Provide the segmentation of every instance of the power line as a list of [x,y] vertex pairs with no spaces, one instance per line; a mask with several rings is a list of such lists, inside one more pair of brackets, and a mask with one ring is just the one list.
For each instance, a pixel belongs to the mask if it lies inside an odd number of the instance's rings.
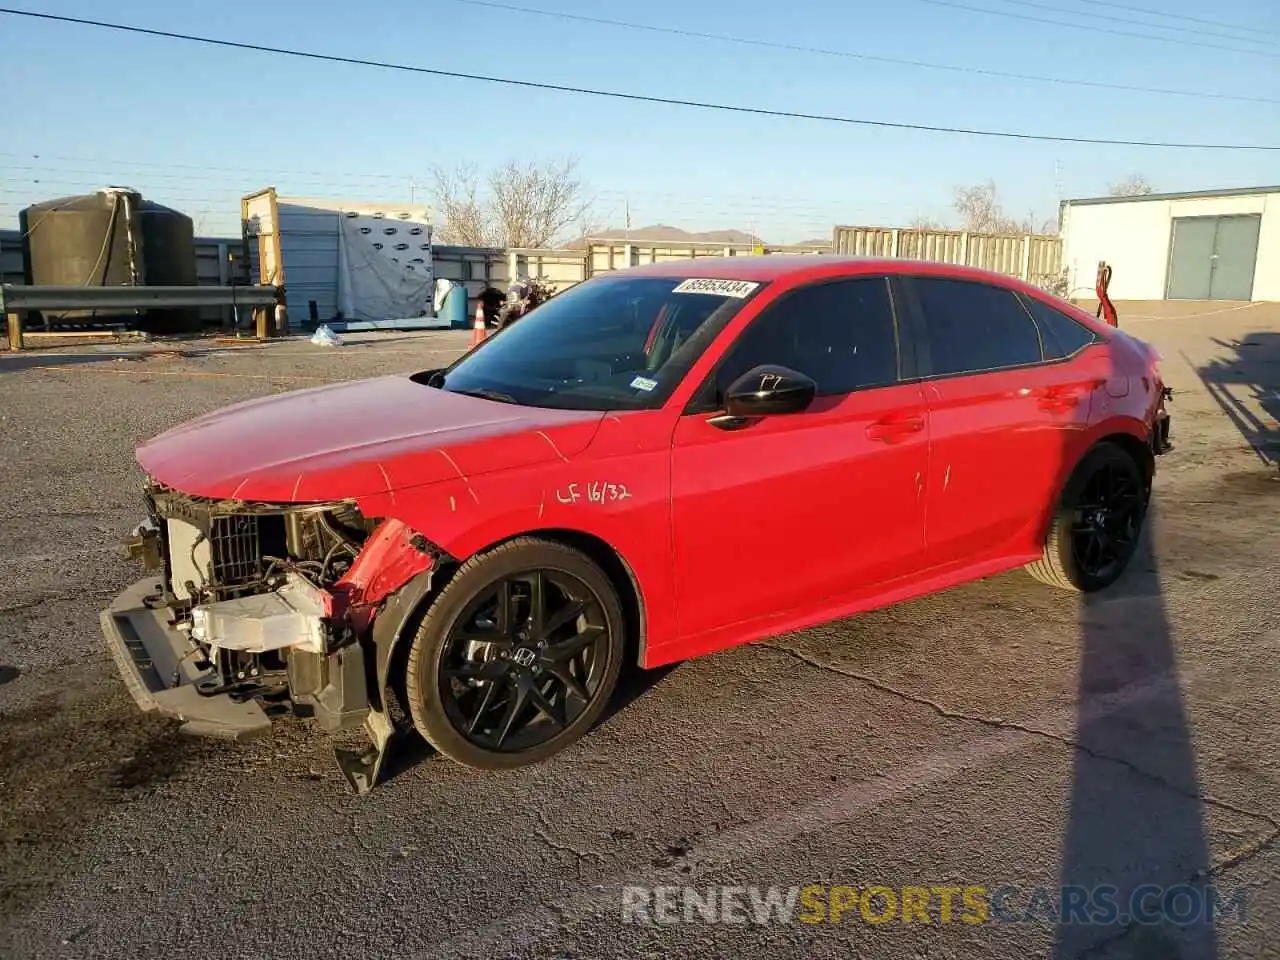
[[1220,100],[1275,104],[1280,102],[1274,98],[1228,94],[1134,85],[1001,71],[869,54],[727,34],[700,31],[527,7],[490,0],[452,0],[460,4],[558,19],[698,39],[817,55],[1023,81],[1137,92]]
[[1276,36],[1280,35],[1275,31],[1262,29],[1257,27],[1240,25],[1199,18],[1183,14],[1174,14],[1150,8],[1135,6],[1112,2],[1112,0],[1074,0],[1078,3],[1124,10],[1161,17],[1240,31]]
[[[290,174],[300,176],[348,176],[358,178],[406,181],[414,177],[413,173],[394,174],[382,173],[354,173],[350,172],[281,170],[269,167],[221,167],[199,164],[158,163],[154,161],[143,161],[116,159],[44,155],[37,153],[22,153],[0,152],[0,157],[80,163],[91,162],[106,164],[190,170],[205,173],[212,171],[218,172],[264,174],[269,177],[278,174]],[[0,12],[10,12],[1,8]]]
[[[808,217],[812,222],[825,222],[829,217],[831,208],[849,201],[824,199],[815,196],[799,198],[768,195],[723,194],[698,196],[665,192],[603,190],[594,195],[597,201],[608,206],[609,215],[620,210],[626,198],[630,198],[633,209],[652,210],[655,217],[668,220],[677,219],[686,221],[698,217],[740,215],[741,210],[749,210],[758,215],[787,215]],[[238,217],[238,195],[230,192],[223,196],[199,195],[170,195],[162,191],[157,194],[166,202],[200,205],[200,212],[213,213],[220,210],[228,217]],[[4,185],[6,181],[23,182],[0,174],[0,195],[31,196],[31,189],[13,189]],[[305,211],[293,208],[287,214],[294,218],[310,216],[331,217],[335,214],[328,210]],[[84,182],[60,180],[56,182],[67,186],[91,188],[97,184]],[[305,199],[340,201],[345,198],[317,196]],[[0,206],[27,206],[31,204],[11,204],[0,200]],[[395,203],[387,203],[390,208],[395,208]]]
[[[632,190],[603,189],[592,192],[596,200],[621,203],[628,199],[645,199],[689,205],[701,205],[721,203],[745,203],[793,208],[799,204],[825,208],[827,201],[810,196],[795,196],[771,191],[766,195],[717,191],[713,194],[654,190]],[[99,189],[110,176],[91,181],[64,177],[63,174],[98,176],[97,170],[40,167],[0,164],[0,182],[24,183],[34,187],[65,185]],[[198,178],[147,171],[139,174],[139,179],[146,182],[156,179],[190,181]],[[338,181],[311,181],[312,185],[337,187],[343,189],[370,189],[367,185]],[[221,189],[226,192],[219,200],[232,193],[238,198],[246,191],[231,185],[214,187],[205,179],[198,184],[203,189]],[[300,196],[287,192],[282,199],[319,199],[334,200],[353,199],[348,196],[318,195]],[[190,183],[158,185],[161,195],[171,190],[189,192]],[[16,169],[41,173],[40,177],[29,177],[10,173]],[[137,161],[138,165],[165,169],[170,166]],[[96,162],[89,158],[74,158],[79,162]],[[289,187],[306,181],[288,180]],[[104,166],[122,161],[103,161]],[[206,194],[198,199],[205,200],[213,199]]]
[[988,15],[1071,28],[1095,33],[1100,33],[1210,49],[1215,49],[1276,59],[1280,54],[1259,50],[1253,50],[1178,38],[1160,36],[1079,23],[968,5],[947,0],[916,0],[932,5]]
[[[97,161],[89,160],[80,162],[101,163],[100,169],[37,166],[0,163],[0,179],[10,171],[28,171],[32,173],[31,177],[13,176],[12,179],[27,179],[34,183],[43,182],[75,182],[70,180],[63,181],[63,173],[78,176],[96,176],[107,179],[119,179],[122,172],[109,170],[116,161]],[[401,185],[408,186],[414,178],[386,178],[338,173],[338,180],[311,180],[290,176],[287,181],[290,190],[299,187],[313,188],[370,189],[385,190],[390,188],[382,181],[386,179],[398,179]],[[208,184],[210,168],[205,168],[205,175],[195,172],[187,173],[156,172],[152,170],[128,171],[126,175],[148,181],[160,180],[186,183],[197,182]],[[379,181],[376,186],[362,180]],[[151,165],[163,170],[168,166]]]
[[[362,66],[541,90],[671,106],[679,106],[747,115],[804,120],[867,127],[1026,141],[1178,149],[1280,151],[1280,145],[1234,144],[1088,138],[877,120],[735,105],[498,77],[263,45],[80,18],[0,7],[1,14],[95,27],[120,32],[179,40],[226,48],[253,51],[316,61]],[[922,0],[926,2],[944,2],[940,0]]]
[[[1002,0],[1007,4],[1076,16],[1091,16],[1110,22],[1137,26],[1160,30],[1214,37],[1236,42],[1245,42],[1259,44],[1272,44],[1271,40],[1240,36],[1205,30],[1203,26],[1189,27],[1152,23],[1147,21],[1117,16],[1113,14],[1089,14],[1082,11],[1067,10],[1058,5],[1044,3],[1037,0]],[[1152,39],[1173,39],[1153,35]]]

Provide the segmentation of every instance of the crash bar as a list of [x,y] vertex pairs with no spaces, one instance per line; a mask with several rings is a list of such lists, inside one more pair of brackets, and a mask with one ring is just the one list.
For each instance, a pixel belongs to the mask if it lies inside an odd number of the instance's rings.
[[[9,349],[23,350],[23,324],[25,312],[31,310],[92,309],[130,309],[182,307],[232,306],[268,307],[278,302],[281,290],[274,286],[131,286],[127,285],[86,287],[72,286],[0,284],[0,314],[7,319]],[[269,327],[268,311],[260,311],[259,328]]]

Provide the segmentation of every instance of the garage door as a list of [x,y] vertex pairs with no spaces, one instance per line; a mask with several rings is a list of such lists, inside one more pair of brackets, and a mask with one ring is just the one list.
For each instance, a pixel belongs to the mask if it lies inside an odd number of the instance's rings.
[[1214,217],[1174,218],[1171,256],[1166,295],[1167,299],[1251,300],[1261,215],[1239,215]]

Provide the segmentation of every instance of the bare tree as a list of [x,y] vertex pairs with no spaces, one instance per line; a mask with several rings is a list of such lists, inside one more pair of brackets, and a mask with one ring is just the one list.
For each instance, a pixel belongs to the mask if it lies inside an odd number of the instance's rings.
[[1005,213],[1000,200],[995,182],[990,180],[985,183],[955,187],[953,205],[961,221],[961,229],[969,232],[1026,234],[1047,233],[1056,233],[1058,228],[1056,218],[1038,221],[1034,211],[1019,219]]
[[585,219],[589,205],[584,198],[584,186],[578,178],[576,161],[570,159],[557,163],[534,163],[520,164],[512,160],[491,174],[489,183],[494,215],[502,237],[502,245],[512,247],[545,247],[562,238],[565,229]]
[[1111,184],[1108,188],[1108,195],[1114,197],[1132,197],[1149,195],[1154,192],[1154,188],[1145,175],[1138,173],[1134,173],[1121,180]]
[[479,197],[479,175],[474,165],[463,164],[451,171],[436,166],[432,171],[432,191],[437,213],[443,222],[438,226],[437,235],[439,242],[464,246],[494,246],[495,232],[491,217]]
[[578,178],[576,161],[571,160],[543,163],[510,161],[489,173],[485,180],[487,190],[481,191],[481,177],[474,166],[465,165],[452,171],[434,168],[432,187],[438,212],[443,222],[438,231],[441,242],[461,245],[507,247],[539,247],[552,245],[576,224],[584,230],[589,221],[589,204],[582,181]]
[[962,229],[971,232],[1000,233],[1033,232],[1032,219],[1018,221],[1004,213],[995,182],[990,180],[984,183],[954,188],[953,205],[961,220]]

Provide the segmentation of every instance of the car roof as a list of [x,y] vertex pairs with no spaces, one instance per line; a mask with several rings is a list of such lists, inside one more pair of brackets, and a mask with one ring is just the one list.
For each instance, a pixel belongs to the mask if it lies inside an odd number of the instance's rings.
[[819,276],[870,273],[922,273],[993,282],[1005,286],[1016,286],[1018,281],[1006,275],[968,266],[910,259],[845,256],[822,254],[774,254],[742,256],[700,257],[633,266],[625,271],[629,276],[692,277],[714,279],[770,281],[782,279],[801,280],[808,275]]

